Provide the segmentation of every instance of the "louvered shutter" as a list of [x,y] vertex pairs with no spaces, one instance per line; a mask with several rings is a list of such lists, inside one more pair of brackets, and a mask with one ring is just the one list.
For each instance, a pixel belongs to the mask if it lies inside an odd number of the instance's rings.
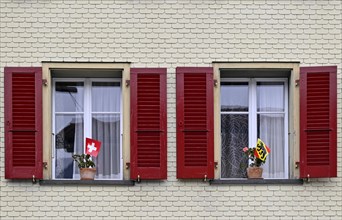
[[42,167],[42,72],[41,68],[31,67],[23,68],[5,67],[4,71],[5,73],[5,145],[5,179],[31,179],[34,177],[40,180],[43,176]]
[[131,179],[167,179],[167,139],[166,90],[166,68],[131,68],[131,81],[130,85],[131,97],[131,167],[130,173]]
[[176,91],[177,137],[177,178],[189,178],[214,179],[214,149],[213,126],[213,69],[210,67],[178,67],[176,70]]
[[337,66],[329,66],[327,67],[302,67],[300,70],[300,151],[300,178],[312,178],[337,177],[337,74]]

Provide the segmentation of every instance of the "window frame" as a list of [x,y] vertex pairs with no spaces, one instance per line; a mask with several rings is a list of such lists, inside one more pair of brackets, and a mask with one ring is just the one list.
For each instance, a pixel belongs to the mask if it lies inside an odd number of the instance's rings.
[[[130,162],[130,91],[129,83],[130,77],[130,62],[65,62],[43,61],[42,64],[42,74],[43,84],[42,88],[43,106],[43,110],[42,114],[43,120],[43,128],[42,132],[43,136],[43,180],[52,180],[52,168],[51,151],[53,142],[52,137],[52,88],[53,70],[66,70],[65,74],[63,74],[63,78],[68,78],[69,71],[76,71],[78,77],[81,69],[87,73],[81,76],[85,78],[95,76],[88,72],[99,70],[100,71],[108,71],[113,72],[113,77],[121,80],[122,94],[122,135],[121,139],[122,149],[122,156],[123,160],[122,169],[123,176],[122,180],[130,180],[130,170],[128,165],[126,164]],[[75,75],[71,76],[75,78]]]
[[[56,114],[55,110],[56,92],[55,90],[56,86],[56,82],[83,82],[84,91],[83,98],[83,113],[74,113],[77,114],[83,115],[84,126],[83,132],[84,136],[83,134],[84,144],[87,137],[92,137],[91,133],[92,127],[91,118],[93,113],[92,108],[91,97],[92,82],[120,82],[120,112],[110,112],[110,114],[119,114],[120,118],[120,142],[119,146],[120,154],[120,164],[118,178],[108,179],[97,178],[97,180],[123,180],[123,151],[122,146],[123,126],[122,107],[123,109],[122,96],[122,82],[121,78],[95,78],[97,77],[81,78],[76,77],[74,78],[65,78],[53,77],[52,80],[52,133],[53,135],[52,140],[51,159],[52,163],[52,167],[51,171],[52,179],[57,180],[68,180],[70,179],[56,178],[55,175],[55,169],[56,161],[55,157],[56,153],[55,138],[56,138],[55,125],[55,121]],[[85,149],[83,145],[83,150],[85,153]],[[69,180],[75,180],[74,178]]]
[[[300,123],[299,116],[300,118],[299,109],[300,105],[299,100],[299,83],[300,63],[299,61],[281,62],[273,61],[275,62],[253,61],[255,62],[243,61],[213,61],[214,79],[214,131],[214,140],[215,174],[215,180],[219,180],[221,176],[221,140],[220,125],[220,87],[221,75],[225,77],[229,77],[229,73],[224,71],[241,70],[268,70],[281,71],[285,70],[289,73],[286,76],[288,79],[288,134],[287,138],[288,140],[289,153],[288,180],[299,178],[299,151],[300,153],[299,139]],[[276,77],[284,78],[285,77],[283,73],[279,72]],[[233,73],[232,78],[237,78],[239,74]],[[250,77],[265,78],[262,76],[253,76]],[[244,78],[243,74],[240,78]],[[221,181],[227,181],[226,179]],[[268,74],[264,76],[268,76]]]
[[[290,160],[289,156],[288,133],[288,124],[289,120],[288,115],[289,110],[288,107],[289,100],[288,87],[288,78],[273,78],[271,77],[267,78],[261,77],[263,78],[251,77],[249,78],[245,77],[239,78],[235,78],[221,77],[220,80],[220,97],[219,101],[220,111],[220,119],[222,114],[241,114],[248,115],[248,126],[249,140],[248,138],[249,147],[255,146],[257,141],[257,118],[258,114],[268,113],[266,112],[259,112],[257,109],[257,82],[284,82],[284,112],[268,112],[271,114],[278,114],[276,113],[284,114],[284,147],[285,145],[284,164],[285,169],[284,171],[285,175],[283,179],[288,179],[290,175],[289,172],[289,164]],[[244,112],[221,112],[221,82],[248,82],[248,111]],[[222,177],[221,165],[220,167],[219,179],[224,180],[239,179],[241,178],[226,178]],[[222,146],[220,141],[219,157],[221,161],[222,155]],[[221,127],[221,119],[219,122],[220,129]],[[248,163],[251,163],[250,159]],[[270,179],[275,179],[273,178],[267,178]],[[220,131],[221,134],[221,128]]]

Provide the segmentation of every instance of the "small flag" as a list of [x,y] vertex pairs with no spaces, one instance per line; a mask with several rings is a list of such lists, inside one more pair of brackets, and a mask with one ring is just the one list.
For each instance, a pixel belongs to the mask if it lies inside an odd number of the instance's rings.
[[256,149],[254,153],[255,157],[261,159],[259,160],[265,161],[266,159],[266,158],[270,152],[270,150],[261,139],[258,139]]
[[88,154],[92,156],[97,157],[98,154],[100,150],[101,146],[101,142],[90,138],[86,138],[86,154]]

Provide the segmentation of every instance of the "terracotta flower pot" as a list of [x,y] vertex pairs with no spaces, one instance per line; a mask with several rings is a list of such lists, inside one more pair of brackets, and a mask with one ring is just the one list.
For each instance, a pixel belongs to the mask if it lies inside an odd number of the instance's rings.
[[94,179],[96,172],[96,168],[80,168],[80,176],[81,178],[79,179],[84,180],[94,180]]
[[254,179],[258,179],[262,178],[263,168],[261,167],[248,167],[247,170],[247,174],[248,178]]

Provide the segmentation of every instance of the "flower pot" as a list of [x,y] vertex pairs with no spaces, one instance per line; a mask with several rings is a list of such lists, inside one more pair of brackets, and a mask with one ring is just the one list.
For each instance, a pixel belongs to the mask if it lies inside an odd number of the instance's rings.
[[254,179],[258,179],[262,178],[262,176],[263,168],[261,167],[248,167],[247,170],[247,174],[248,178]]
[[96,172],[96,168],[80,168],[80,176],[81,178],[79,179],[84,180],[94,180],[94,179]]

